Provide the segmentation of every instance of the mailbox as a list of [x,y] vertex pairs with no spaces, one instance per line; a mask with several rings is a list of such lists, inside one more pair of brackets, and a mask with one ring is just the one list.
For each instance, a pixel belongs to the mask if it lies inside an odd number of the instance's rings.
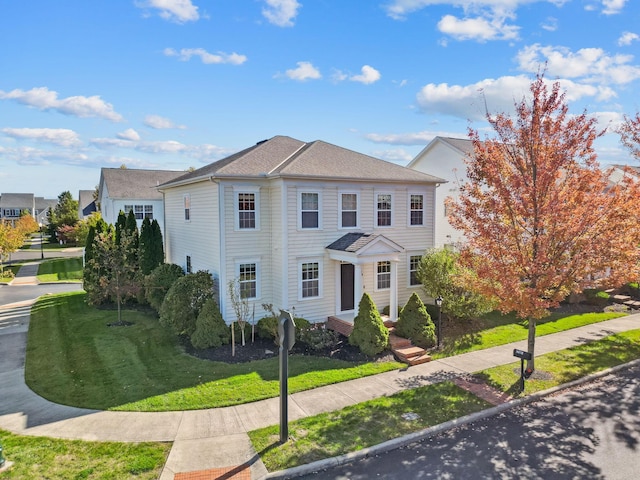
[[530,352],[521,350],[519,349],[514,349],[513,354],[514,356],[523,360],[531,360],[532,356]]
[[[286,348],[287,351],[290,351],[293,347],[295,343],[295,323],[292,315],[290,311],[281,310],[278,327],[279,343],[281,348]],[[288,344],[284,345],[285,339],[286,339]]]

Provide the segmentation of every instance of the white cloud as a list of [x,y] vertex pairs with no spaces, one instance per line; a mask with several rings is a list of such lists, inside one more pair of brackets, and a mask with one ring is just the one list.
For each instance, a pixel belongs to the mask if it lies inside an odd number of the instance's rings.
[[293,80],[300,81],[304,81],[312,79],[320,79],[322,76],[320,72],[311,62],[302,61],[297,63],[297,68],[293,69],[286,70],[285,75],[289,78]]
[[23,147],[14,149],[8,148],[3,151],[3,156],[8,159],[20,165],[31,166],[37,165],[38,166],[49,165],[53,163],[72,165],[76,165],[85,163],[89,157],[84,153],[73,151],[69,151],[43,150],[31,147]]
[[631,44],[632,42],[640,40],[640,36],[638,34],[631,32],[623,32],[623,33],[620,37],[617,42],[619,46],[627,46]]
[[541,46],[539,43],[523,48],[516,57],[520,71],[537,72],[541,66],[546,64],[548,75],[567,78],[580,78],[583,82],[602,84],[625,84],[640,78],[640,67],[628,64],[634,59],[631,55],[607,55],[605,51],[599,48],[584,48],[574,52],[565,47],[557,46]]
[[138,141],[140,140],[140,136],[137,131],[131,128],[129,128],[124,131],[117,134],[117,138],[130,141]]
[[620,13],[624,7],[627,0],[602,0],[603,6],[603,13],[607,15],[616,14]]
[[438,23],[438,28],[441,32],[451,36],[458,40],[476,40],[481,42],[491,40],[510,40],[518,38],[519,27],[512,25],[505,25],[505,18],[490,18],[482,17],[459,19],[451,15],[445,15]]
[[2,131],[7,136],[18,139],[34,140],[34,141],[50,143],[66,147],[75,147],[82,144],[78,134],[72,130],[68,129],[34,128],[3,128]]
[[[519,7],[535,3],[550,3],[559,6],[571,0],[392,0],[384,6],[388,16],[397,20],[404,20],[409,14],[428,7],[440,5],[462,8],[465,13],[491,12],[502,14],[516,11]],[[622,2],[626,0],[601,0],[605,3],[609,2],[613,3]]]
[[[417,102],[420,109],[426,113],[439,113],[471,120],[484,120],[487,112],[492,113],[512,113],[514,109],[514,104],[529,96],[529,90],[532,79],[524,75],[518,76],[506,76],[495,79],[486,79],[476,83],[468,85],[429,84],[424,86],[417,95]],[[575,101],[585,97],[593,97],[600,101],[610,99],[616,96],[615,92],[607,87],[576,83],[567,79],[562,79],[557,81],[565,93],[567,102]],[[547,79],[548,84],[555,83]]]
[[199,56],[203,64],[227,64],[240,65],[246,62],[247,58],[245,55],[241,55],[234,52],[230,54],[222,52],[218,52],[214,54],[208,52],[202,48],[184,49],[177,51],[171,48],[167,48],[162,52],[166,56],[173,56],[177,57],[182,61],[186,61],[190,60],[192,56]]
[[365,138],[370,141],[376,143],[381,143],[395,145],[420,145],[424,146],[434,139],[437,136],[459,138],[466,138],[466,132],[462,132],[426,131],[419,132],[415,132],[396,134],[380,134],[374,133],[366,134]]
[[390,149],[388,150],[375,150],[372,152],[372,156],[391,162],[403,165],[405,165],[414,158],[414,155],[408,152],[403,149]]
[[351,81],[367,84],[375,83],[377,81],[381,78],[380,72],[374,68],[368,65],[364,65],[361,69],[361,74],[357,75],[353,75],[348,79]]
[[178,125],[173,122],[169,119],[161,116],[155,115],[147,115],[144,120],[144,124],[149,127],[155,129],[186,129],[186,126],[182,125]]
[[85,96],[75,96],[58,99],[58,93],[50,90],[46,87],[40,87],[25,91],[18,89],[8,92],[0,91],[0,99],[14,100],[22,104],[43,110],[53,110],[63,114],[76,116],[81,118],[94,117],[98,117],[117,122],[123,121],[123,117],[119,114],[115,112],[112,105],[103,101],[99,96],[83,97]]
[[262,10],[263,16],[272,24],[282,27],[290,27],[294,25],[293,21],[297,15],[299,9],[302,5],[295,0],[264,0],[266,5]]
[[136,6],[143,8],[157,9],[161,18],[178,23],[184,23],[190,21],[195,21],[199,19],[198,7],[193,5],[191,0],[139,0],[135,2]]
[[558,27],[558,19],[554,17],[548,17],[545,21],[545,22],[541,24],[541,28],[542,28],[547,31],[556,31]]

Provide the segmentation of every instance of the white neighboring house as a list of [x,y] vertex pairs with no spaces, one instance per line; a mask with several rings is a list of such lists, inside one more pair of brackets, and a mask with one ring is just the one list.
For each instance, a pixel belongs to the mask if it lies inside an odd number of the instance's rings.
[[414,291],[421,293],[416,274],[417,263],[425,250],[434,244],[434,205],[436,186],[442,179],[320,141],[308,143],[285,136],[277,136],[161,185],[165,207],[165,247],[167,262],[179,264],[188,272],[209,271],[218,287],[221,313],[228,323],[235,318],[228,291],[228,282],[238,280],[243,296],[249,300],[256,321],[266,315],[261,304],[270,303],[276,309],[295,309],[295,314],[312,322],[325,322],[330,315],[352,321],[362,294],[367,291],[380,309],[388,305],[393,320],[397,315],[397,305],[403,305]]
[[435,217],[436,226],[435,247],[439,248],[447,246],[454,247],[465,239],[463,234],[451,226],[448,220],[448,213],[445,207],[445,199],[449,197],[456,199],[460,193],[459,186],[466,181],[466,166],[463,160],[473,153],[473,143],[468,139],[441,137],[437,136],[406,166],[409,168],[445,179],[447,183],[440,185],[436,192]]
[[139,230],[145,217],[157,220],[164,237],[164,210],[162,194],[157,189],[158,185],[169,181],[185,173],[182,171],[152,170],[122,168],[102,168],[98,190],[98,208],[102,217],[106,223],[115,225],[120,211],[127,213],[133,209],[136,218]]

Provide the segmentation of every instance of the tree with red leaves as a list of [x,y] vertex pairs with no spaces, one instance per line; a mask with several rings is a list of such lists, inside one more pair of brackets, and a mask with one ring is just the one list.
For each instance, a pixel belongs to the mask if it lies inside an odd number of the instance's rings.
[[635,117],[630,117],[625,115],[623,123],[617,130],[621,137],[621,142],[631,153],[636,159],[640,160],[640,113],[636,113]]
[[[617,285],[639,278],[640,212],[636,204],[640,194],[640,187],[632,175],[625,175],[614,185],[609,179],[609,172],[603,172],[597,162],[592,142],[602,134],[596,127],[596,120],[585,115],[570,115],[558,82],[549,87],[540,73],[530,86],[530,97],[515,104],[516,112],[513,118],[506,114],[486,115],[496,138],[481,140],[478,132],[470,129],[469,136],[473,143],[474,154],[466,160],[468,182],[462,185],[460,198],[452,206],[451,224],[465,233],[466,243],[461,254],[462,263],[473,268],[479,277],[473,285],[481,293],[495,298],[502,312],[515,312],[521,318],[528,320],[528,351],[534,355],[536,323],[571,293],[590,287]],[[526,367],[534,370],[533,358]]]

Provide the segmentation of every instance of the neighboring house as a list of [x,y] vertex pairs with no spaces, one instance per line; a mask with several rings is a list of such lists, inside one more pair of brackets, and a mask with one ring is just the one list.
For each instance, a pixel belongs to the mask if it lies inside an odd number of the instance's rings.
[[82,220],[90,216],[92,213],[97,211],[96,202],[94,198],[94,190],[80,190],[78,197],[78,219]]
[[46,199],[42,197],[36,197],[31,193],[2,193],[0,196],[0,221],[5,221],[9,222],[13,225],[15,221],[20,217],[21,212],[28,211],[39,224],[48,224],[48,220],[47,213],[50,208],[55,208],[58,202],[58,199]]
[[162,194],[157,190],[157,186],[184,174],[184,171],[151,170],[121,168],[102,168],[98,189],[98,197],[97,201],[102,217],[106,223],[115,225],[121,210],[126,214],[133,210],[140,229],[144,218],[157,220],[164,236],[164,211]]
[[466,166],[463,160],[473,153],[473,145],[471,140],[465,139],[441,137],[435,137],[406,167],[445,179],[447,183],[440,185],[436,192],[436,201],[435,216],[436,228],[435,247],[454,247],[463,241],[464,237],[462,233],[451,226],[448,220],[448,212],[445,206],[445,199],[449,197],[456,199],[460,193],[460,186],[466,179]]
[[434,204],[437,184],[442,183],[441,179],[320,141],[307,143],[285,136],[276,136],[228,157],[175,179],[159,187],[165,198],[165,243],[167,262],[179,264],[188,272],[209,270],[218,286],[220,309],[227,323],[235,318],[228,290],[229,281],[238,281],[243,296],[248,299],[256,321],[266,315],[262,304],[272,304],[274,309],[295,309],[295,314],[312,322],[323,322],[333,315],[352,320],[362,294],[368,291],[380,309],[389,305],[391,319],[397,318],[397,306],[405,303],[412,292],[421,290],[415,274],[423,252],[434,245]]

